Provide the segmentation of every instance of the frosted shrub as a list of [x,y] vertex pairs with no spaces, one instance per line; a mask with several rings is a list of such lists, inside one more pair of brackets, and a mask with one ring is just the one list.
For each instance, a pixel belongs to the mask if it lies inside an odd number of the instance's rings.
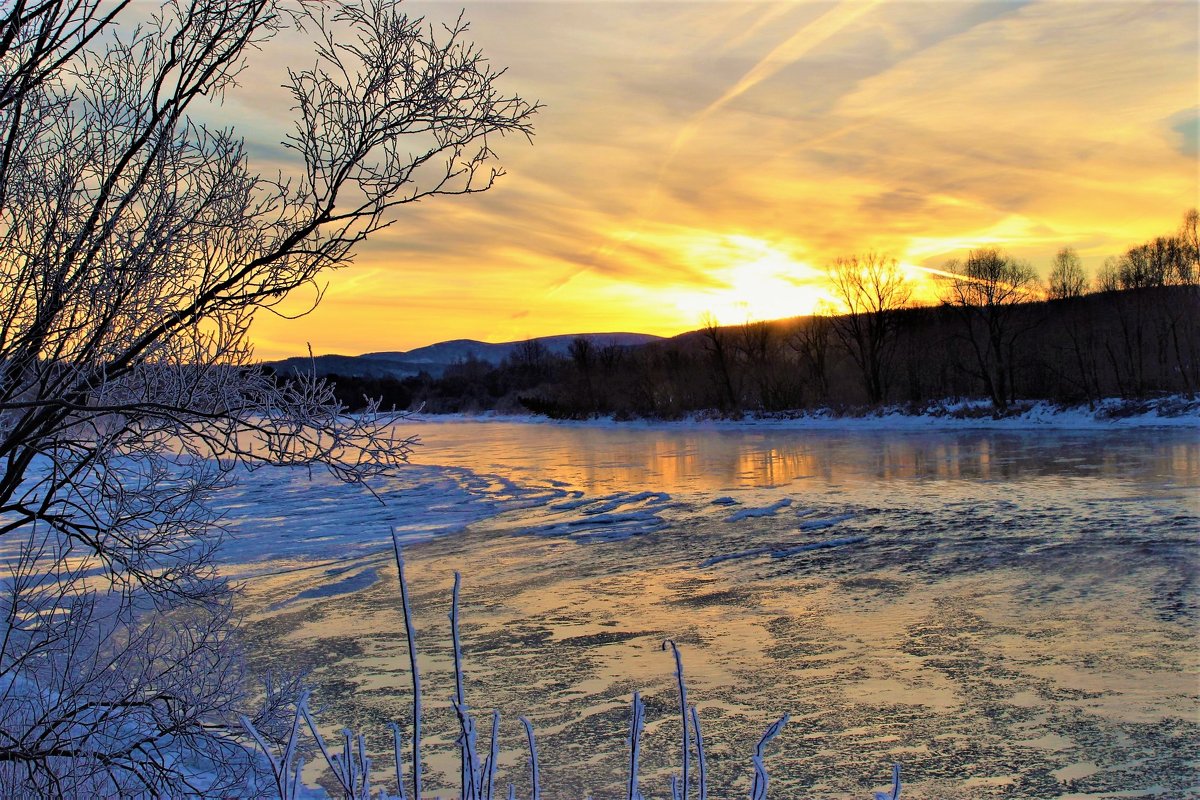
[[[312,375],[281,380],[256,363],[248,331],[257,313],[277,306],[296,290],[319,289],[332,269],[349,266],[360,243],[393,223],[405,206],[435,197],[487,191],[501,174],[493,150],[504,134],[527,139],[538,106],[499,89],[500,74],[471,41],[463,19],[441,28],[406,14],[399,0],[212,0],[16,2],[0,4],[0,373],[0,797],[220,797],[244,782],[245,754],[234,764],[243,685],[229,585],[217,574],[214,556],[224,533],[213,502],[243,471],[266,465],[324,468],[340,480],[359,484],[405,461],[411,444],[377,403],[347,416],[330,385]],[[240,135],[203,122],[237,85],[252,53],[283,33],[314,40],[310,66],[279,74],[294,111],[270,172],[258,172]],[[276,736],[270,713],[257,716],[256,729]],[[353,793],[365,792],[343,754]],[[295,783],[277,775],[281,793]]]

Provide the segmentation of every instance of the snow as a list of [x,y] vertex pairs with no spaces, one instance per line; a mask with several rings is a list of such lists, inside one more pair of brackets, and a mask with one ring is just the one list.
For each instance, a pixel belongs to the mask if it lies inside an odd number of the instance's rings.
[[736,522],[749,518],[774,516],[778,511],[791,505],[793,501],[791,498],[783,498],[767,506],[746,508],[733,513],[724,520],[730,524]]
[[391,548],[390,530],[403,545],[450,534],[507,511],[543,506],[568,496],[567,490],[546,484],[521,485],[503,476],[479,473],[460,467],[408,464],[387,479],[372,483],[370,492],[360,486],[344,484],[325,474],[285,468],[262,468],[240,476],[238,484],[220,495],[216,505],[224,514],[224,526],[228,532],[219,557],[228,564],[278,563],[308,558],[331,558],[347,562]]
[[[273,604],[268,607],[267,611],[274,611],[300,600],[332,597],[340,595],[349,594],[372,585],[377,580],[377,570],[373,568],[367,568],[356,572],[348,577],[315,586],[299,593],[290,599]],[[330,569],[325,572],[325,578],[332,578],[353,569]]]
[[[645,491],[641,492],[620,492],[593,498],[584,497],[547,506],[547,511],[554,513],[542,521],[531,521],[521,526],[522,533],[544,537],[568,537],[579,542],[618,541],[660,530],[669,523],[660,513],[672,506],[670,493]],[[577,516],[571,516],[572,512],[579,512]]]
[[827,549],[861,543],[867,540],[867,536],[850,536],[820,541],[772,551],[771,556],[776,559],[784,558],[814,550]]
[[861,543],[867,541],[867,537],[862,535],[836,538],[792,546],[772,546],[716,555],[704,560],[699,565],[700,569],[707,568],[721,563],[767,555],[774,559],[781,559],[808,552],[834,548]]
[[905,406],[895,405],[865,411],[838,413],[830,409],[762,414],[746,414],[738,418],[722,418],[711,412],[694,414],[674,421],[644,419],[616,421],[611,417],[599,417],[586,420],[555,420],[535,415],[510,415],[488,412],[481,414],[413,415],[413,421],[425,424],[463,421],[516,423],[598,427],[659,427],[756,428],[799,430],[859,430],[926,431],[980,429],[1011,431],[1047,429],[1107,431],[1137,429],[1167,428],[1200,431],[1200,402],[1179,395],[1141,402],[1112,398],[1099,401],[1093,409],[1085,405],[1064,406],[1048,401],[1019,403],[1013,412],[1001,418],[994,418],[989,401],[980,400],[946,400],[926,405],[920,413],[914,413]]
[[699,564],[699,568],[707,568],[723,562],[755,557],[773,552],[773,548],[769,547],[765,547],[736,552],[721,554],[706,559]]
[[[827,517],[823,517],[808,519],[804,519],[798,526],[800,530],[805,531],[819,530],[831,527],[852,519],[856,516],[852,513],[845,513]],[[805,512],[805,516],[814,513],[812,510]]]
[[561,537],[590,542],[622,540],[660,530],[668,523],[661,513],[673,506],[670,493],[649,491],[591,495],[553,485],[562,481],[539,480],[521,484],[499,475],[478,473],[462,467],[410,464],[399,469],[394,477],[366,488],[343,484],[324,474],[270,467],[240,477],[239,485],[221,495],[218,502],[228,534],[220,552],[220,559],[244,577],[265,572],[278,572],[287,565],[302,560],[329,560],[328,583],[279,604],[354,592],[374,582],[374,571],[367,568],[348,577],[340,577],[363,559],[391,548],[390,531],[394,529],[401,546],[455,533],[472,525],[514,511],[534,511],[537,515],[524,518],[519,534],[541,537]]
[[598,505],[589,507],[583,510],[583,514],[604,514],[625,506],[645,502],[656,504],[661,504],[671,499],[670,495],[662,492],[648,492],[634,493],[618,493],[606,499]]

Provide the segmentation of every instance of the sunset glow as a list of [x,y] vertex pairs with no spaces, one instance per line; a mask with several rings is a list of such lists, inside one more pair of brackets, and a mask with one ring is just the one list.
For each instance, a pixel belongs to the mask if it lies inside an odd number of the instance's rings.
[[[930,301],[937,295],[926,278],[976,246],[996,246],[1030,262],[1045,277],[1055,250],[1076,247],[1088,272],[1132,245],[1174,230],[1185,210],[1200,203],[1197,151],[1200,99],[1197,62],[1200,7],[1193,3],[1032,1],[995,3],[523,3],[465,3],[474,40],[494,63],[508,67],[505,88],[544,102],[532,146],[520,139],[492,142],[507,172],[488,193],[406,206],[396,224],[363,248],[354,267],[331,276],[320,308],[297,321],[262,314],[252,330],[261,358],[300,354],[309,342],[316,353],[400,350],[454,337],[501,341],[564,333],[626,330],[669,335],[696,328],[705,313],[729,323],[807,314],[828,297],[823,267],[839,256],[871,250],[889,252],[920,282],[913,297]],[[252,163],[263,170],[289,167],[277,145],[291,112],[277,90],[284,64],[307,64],[312,52],[296,39],[273,42],[220,112],[251,142]],[[413,2],[410,11],[437,22],[457,14],[458,6]],[[312,297],[296,297],[286,312],[304,310]]]
[[671,299],[684,314],[698,320],[707,314],[721,324],[736,324],[749,320],[766,320],[813,313],[821,301],[829,299],[822,271],[765,242],[742,236],[731,236],[714,246],[700,246],[695,256],[697,263],[712,264],[706,271],[711,279],[721,285],[698,290],[688,288]]

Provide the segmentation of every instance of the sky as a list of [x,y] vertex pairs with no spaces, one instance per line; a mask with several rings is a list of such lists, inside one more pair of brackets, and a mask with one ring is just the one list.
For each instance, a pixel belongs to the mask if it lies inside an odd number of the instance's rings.
[[[1090,270],[1132,245],[1176,229],[1186,209],[1200,204],[1197,142],[1200,131],[1200,4],[1193,2],[935,2],[750,3],[728,2],[522,2],[408,3],[409,13],[448,22],[464,8],[473,39],[494,65],[508,67],[500,88],[542,102],[532,143],[512,137],[495,146],[506,175],[481,196],[437,198],[401,209],[397,223],[364,245],[352,267],[329,274],[322,304],[298,320],[261,313],[251,329],[258,356],[394,351],[458,337],[502,342],[563,333],[630,331],[669,335],[697,328],[706,313],[726,324],[807,314],[829,306],[823,268],[837,257],[872,250],[892,254],[916,281],[975,247],[997,246],[1031,262],[1043,276],[1059,247],[1074,246]],[[252,62],[241,87],[227,96],[224,109],[268,170],[290,121],[282,90],[284,64],[310,65],[312,53],[301,40],[284,37]],[[307,309],[312,294],[294,297],[285,310]]]

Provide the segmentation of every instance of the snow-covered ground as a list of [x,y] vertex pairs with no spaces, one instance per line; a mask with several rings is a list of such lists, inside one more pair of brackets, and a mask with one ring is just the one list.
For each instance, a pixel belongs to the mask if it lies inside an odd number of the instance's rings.
[[1150,428],[1178,428],[1200,431],[1200,399],[1173,396],[1147,401],[1129,401],[1116,398],[1105,399],[1093,405],[1064,406],[1046,401],[1018,403],[1007,415],[996,418],[989,401],[981,400],[949,400],[928,404],[916,410],[908,406],[892,405],[879,408],[836,411],[831,409],[753,414],[732,418],[712,412],[670,421],[637,419],[617,421],[609,416],[586,420],[552,420],[543,416],[498,414],[491,412],[476,414],[414,414],[412,419],[426,423],[473,421],[491,421],[567,425],[612,425],[654,427],[667,426],[739,428],[747,426],[805,430],[953,430],[976,429],[1005,430],[1034,430],[1043,429],[1113,431]]

